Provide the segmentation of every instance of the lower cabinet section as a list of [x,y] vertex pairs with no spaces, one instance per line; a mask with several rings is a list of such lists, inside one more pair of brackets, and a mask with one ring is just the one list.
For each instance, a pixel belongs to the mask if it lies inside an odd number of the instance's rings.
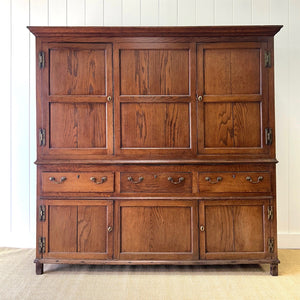
[[118,231],[116,249],[116,258],[123,260],[189,260],[198,259],[198,223],[197,200],[184,200],[180,201],[170,200],[129,200],[127,201],[120,201],[116,203],[116,218]]
[[238,201],[228,200],[216,201],[201,201],[199,205],[200,235],[200,259],[261,259],[270,257],[270,253],[268,247],[268,238],[270,238],[270,220],[268,220],[268,214],[269,200],[242,200]]
[[43,226],[43,234],[45,238],[44,247],[44,252],[43,257],[48,258],[94,259],[111,259],[113,256],[113,201],[102,200],[98,201],[73,201],[69,200],[59,201],[45,201],[45,222]]

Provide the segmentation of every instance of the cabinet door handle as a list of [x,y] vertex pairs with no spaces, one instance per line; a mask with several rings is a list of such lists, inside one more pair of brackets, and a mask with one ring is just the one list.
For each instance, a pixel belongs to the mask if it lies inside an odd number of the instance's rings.
[[139,181],[134,181],[133,177],[129,176],[128,179],[128,181],[133,182],[131,183],[137,184],[141,183],[144,179],[143,177],[139,177],[138,180]]
[[203,98],[200,94],[197,98],[197,99],[200,103],[203,99]]
[[107,229],[108,232],[112,232],[113,229],[110,225]]
[[110,96],[108,96],[107,99],[108,102],[111,102],[112,101],[112,97]]
[[49,177],[49,180],[54,183],[57,184],[61,184],[68,179],[64,176],[62,176],[58,182],[55,177]]
[[96,184],[102,184],[107,181],[107,177],[105,176],[101,178],[101,181],[97,181],[96,177],[91,177],[90,180],[91,181],[95,183]]
[[253,184],[257,184],[261,182],[264,178],[263,176],[259,176],[257,177],[257,181],[253,181],[252,177],[251,176],[247,176],[246,179],[248,181]]
[[172,184],[176,185],[179,184],[185,180],[185,178],[183,177],[179,177],[177,182],[174,181],[172,177],[168,177],[168,182],[169,180]]
[[220,176],[219,175],[216,179],[216,181],[212,181],[212,178],[210,177],[205,177],[205,180],[212,184],[216,184],[224,179]]

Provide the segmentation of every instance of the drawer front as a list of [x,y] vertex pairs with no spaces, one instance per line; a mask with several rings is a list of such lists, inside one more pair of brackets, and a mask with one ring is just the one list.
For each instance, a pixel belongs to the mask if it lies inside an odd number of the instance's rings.
[[143,193],[192,193],[192,173],[186,172],[163,172],[165,173],[157,172],[121,172],[120,177],[120,191],[124,193],[136,193],[134,192]]
[[110,192],[114,192],[114,173],[110,172],[80,172],[76,173],[66,172],[42,172],[42,192],[46,193],[51,192]]
[[269,172],[213,172],[205,173],[199,172],[199,192],[214,192],[218,193],[229,192],[271,192],[271,177]]

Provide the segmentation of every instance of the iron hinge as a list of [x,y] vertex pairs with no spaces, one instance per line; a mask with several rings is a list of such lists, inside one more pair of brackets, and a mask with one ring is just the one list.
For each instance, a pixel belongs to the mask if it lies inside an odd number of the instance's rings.
[[270,128],[266,128],[265,131],[265,139],[266,145],[272,145],[273,139],[272,129]]
[[45,52],[41,51],[39,53],[39,68],[42,69],[45,67]]
[[270,68],[271,66],[271,53],[268,49],[266,52],[265,50],[265,66],[266,68]]
[[273,220],[273,206],[268,206],[267,213],[268,211],[268,220]]
[[269,238],[268,241],[268,249],[270,253],[274,253],[274,238]]
[[39,253],[45,253],[46,245],[46,238],[44,237],[39,237],[38,244]]
[[46,220],[46,206],[44,205],[40,205],[39,210],[39,220],[43,222],[44,221]]
[[40,129],[39,130],[39,145],[41,146],[45,146],[46,144],[46,130],[42,128]]

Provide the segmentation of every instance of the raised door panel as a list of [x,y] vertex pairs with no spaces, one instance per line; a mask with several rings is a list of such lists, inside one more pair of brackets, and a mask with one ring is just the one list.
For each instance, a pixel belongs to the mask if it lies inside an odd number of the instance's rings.
[[204,230],[200,232],[200,257],[203,259],[253,259],[268,258],[270,255],[267,248],[267,240],[270,236],[270,222],[267,215],[268,200],[251,200],[229,201],[224,200],[211,202],[207,201],[200,203],[200,226],[203,226]]
[[46,251],[43,255],[44,258],[54,258],[93,259],[105,259],[112,258],[113,248],[113,232],[109,232],[108,227],[113,228],[113,206],[112,201],[70,201],[50,201],[45,201],[46,211],[46,219],[43,225],[43,231],[46,238]]
[[42,100],[43,110],[42,127],[46,129],[46,134],[45,145],[40,147],[39,151],[43,157],[76,158],[91,156],[107,155],[113,153],[113,102],[112,79],[112,47],[110,44],[62,43],[51,43],[44,44],[43,48],[45,55],[45,66],[42,70]]
[[195,45],[187,43],[125,43],[116,44],[114,59],[114,77],[116,101],[116,115],[115,119],[116,137],[116,153],[123,155],[140,155],[144,157],[153,155],[171,157],[169,156],[191,155],[196,152],[195,127],[196,123],[195,106],[192,95],[195,88]]
[[197,247],[198,243],[197,234],[197,216],[196,201],[175,201],[159,200],[129,201],[120,201],[117,205],[119,228],[118,244],[117,248],[119,251],[119,259],[150,260],[148,259],[161,260],[171,260],[184,259],[189,260],[198,258],[198,252]]
[[231,43],[197,44],[197,94],[203,98],[198,103],[197,115],[198,137],[198,154],[250,154],[267,153],[269,146],[265,145],[265,130],[268,126],[268,71],[264,64],[264,55],[267,48],[267,43],[250,42],[244,43]]

